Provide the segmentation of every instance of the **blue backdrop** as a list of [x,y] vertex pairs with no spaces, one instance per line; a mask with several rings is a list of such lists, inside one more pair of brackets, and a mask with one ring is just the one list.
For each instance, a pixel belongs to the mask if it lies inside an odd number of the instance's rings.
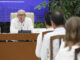
[[[16,12],[20,9],[23,9],[27,12],[34,12],[35,18],[35,22],[38,22],[40,20],[42,23],[44,20],[44,16],[47,11],[48,11],[47,6],[46,8],[42,8],[41,10],[36,9],[35,11],[34,7],[35,7],[39,4],[45,0],[0,0],[0,22],[10,22],[10,13],[12,12]],[[46,1],[48,2],[49,0]]]

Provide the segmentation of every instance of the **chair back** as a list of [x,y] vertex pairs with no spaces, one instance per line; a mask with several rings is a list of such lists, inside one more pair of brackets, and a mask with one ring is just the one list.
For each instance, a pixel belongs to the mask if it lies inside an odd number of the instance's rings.
[[52,60],[54,55],[53,54],[53,49],[54,51],[52,44],[53,46],[53,40],[58,39],[59,41],[59,48],[61,44],[61,40],[64,39],[64,35],[57,35],[55,36],[51,36],[50,41],[50,60]]
[[80,54],[80,48],[76,48],[78,49],[75,49],[75,59],[73,60],[78,60],[78,54]]
[[46,32],[42,32],[42,41],[43,39],[45,34],[49,33],[50,32],[54,32],[52,31],[44,31]]

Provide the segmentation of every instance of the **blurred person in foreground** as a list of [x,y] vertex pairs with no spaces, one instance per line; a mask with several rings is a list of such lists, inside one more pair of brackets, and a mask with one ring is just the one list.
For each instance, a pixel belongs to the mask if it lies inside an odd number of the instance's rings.
[[[80,48],[80,17],[70,17],[72,18],[68,19],[65,25],[66,33],[65,37],[64,42],[63,48],[60,48],[60,49],[55,59],[56,60],[76,60],[74,59],[75,57],[75,49]],[[79,60],[80,60],[80,53],[78,59]]]

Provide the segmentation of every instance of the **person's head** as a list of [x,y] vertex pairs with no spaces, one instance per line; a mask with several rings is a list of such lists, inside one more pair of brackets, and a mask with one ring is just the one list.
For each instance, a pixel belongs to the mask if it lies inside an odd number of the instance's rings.
[[51,27],[51,13],[50,12],[46,14],[45,17],[45,22],[46,28]]
[[80,43],[80,18],[78,17],[70,17],[72,18],[68,19],[65,25],[66,32],[65,39],[64,40],[66,44],[65,43],[65,47],[69,46],[70,48],[71,49],[73,45],[77,45],[75,44]]
[[61,12],[55,11],[57,12],[53,12],[51,16],[51,20],[53,21],[51,21],[53,28],[54,28],[62,26],[64,26],[65,22],[65,20],[63,14]]
[[20,22],[22,23],[24,20],[26,16],[25,11],[24,10],[20,10],[17,12],[17,16]]

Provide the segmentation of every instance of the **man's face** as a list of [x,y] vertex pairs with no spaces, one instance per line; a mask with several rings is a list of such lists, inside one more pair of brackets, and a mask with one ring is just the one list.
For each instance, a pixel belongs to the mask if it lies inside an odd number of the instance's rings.
[[23,14],[19,13],[17,16],[20,22],[22,23],[24,20],[26,16],[25,13],[21,13]]

